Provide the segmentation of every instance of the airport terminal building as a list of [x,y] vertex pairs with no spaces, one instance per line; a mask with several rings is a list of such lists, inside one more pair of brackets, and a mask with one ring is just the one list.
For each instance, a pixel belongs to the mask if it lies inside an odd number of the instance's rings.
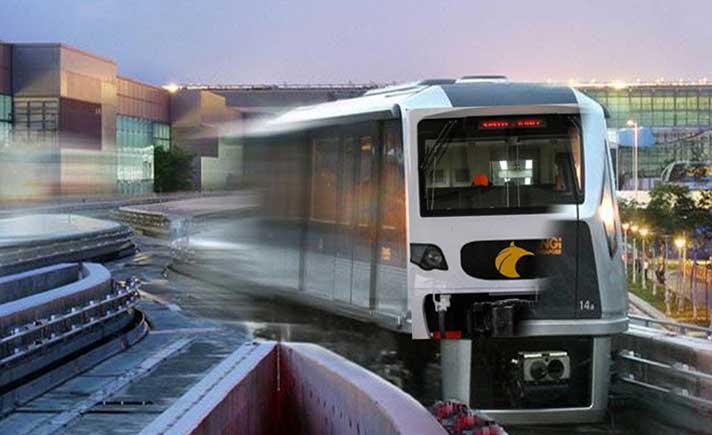
[[625,84],[620,82],[576,86],[606,107],[610,115],[608,122],[610,144],[614,147],[614,158],[617,162],[619,189],[633,190],[633,161],[634,129],[628,125],[629,120],[638,124],[639,166],[639,189],[649,189],[658,181],[664,168],[671,163],[678,161],[712,161],[712,84],[703,80],[696,83],[683,82],[669,83],[644,83]]
[[[193,164],[193,186],[196,190],[225,189],[238,184],[241,176],[241,145],[234,138],[246,121],[273,116],[293,107],[359,96],[377,84],[273,85],[189,85],[160,87],[119,76],[115,61],[59,43],[0,43],[0,199],[43,198],[51,195],[138,194],[154,191],[154,148],[180,147],[196,154]],[[613,147],[620,189],[632,189],[632,149],[634,134],[627,122],[632,120],[638,123],[640,189],[647,189],[659,180],[662,170],[673,161],[712,160],[712,84],[702,83],[592,83],[574,85],[605,106],[609,112],[609,141]]]

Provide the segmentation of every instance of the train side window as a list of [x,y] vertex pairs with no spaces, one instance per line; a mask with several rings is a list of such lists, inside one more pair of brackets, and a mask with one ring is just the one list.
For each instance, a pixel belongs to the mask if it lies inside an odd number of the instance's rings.
[[372,170],[374,147],[372,136],[362,136],[359,140],[359,149],[360,157],[359,161],[358,190],[358,226],[369,226],[371,221],[373,184]]
[[404,179],[403,156],[403,148],[400,141],[400,133],[398,129],[391,126],[386,129],[385,136],[384,156],[383,163],[383,176],[382,183],[384,187],[383,217],[382,224],[384,229],[400,231],[404,227],[405,217],[405,194]]
[[336,222],[337,210],[338,174],[338,160],[339,138],[332,136],[314,138],[313,144],[312,199],[311,220],[330,223]]
[[340,189],[341,193],[341,198],[339,202],[339,223],[347,225],[351,225],[353,212],[354,200],[354,175],[355,167],[354,144],[354,138],[351,136],[344,136],[341,145],[341,169],[339,173],[340,177],[341,185]]

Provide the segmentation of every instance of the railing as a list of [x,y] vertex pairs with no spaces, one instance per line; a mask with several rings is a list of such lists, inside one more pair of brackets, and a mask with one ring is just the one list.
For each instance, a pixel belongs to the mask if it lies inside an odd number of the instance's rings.
[[[649,317],[634,315],[629,315],[629,319],[632,321],[641,323],[644,327],[650,327],[651,325],[660,326],[671,332],[675,332],[680,335],[687,335],[699,338],[700,333],[704,334],[705,338],[712,341],[712,328],[672,321],[656,319]],[[691,332],[698,333],[696,334],[691,334]]]
[[51,315],[48,319],[38,319],[29,324],[14,327],[8,336],[0,338],[0,367],[4,367],[8,364],[15,362],[47,347],[81,333],[93,327],[111,320],[133,309],[138,299],[138,291],[135,283],[125,287],[117,287],[115,293],[107,294],[102,301],[91,301],[83,307],[70,307],[66,313],[59,313]]
[[712,409],[712,401],[707,394],[704,398],[701,394],[689,391],[693,387],[700,392],[709,389],[712,384],[712,374],[701,372],[686,364],[677,362],[672,364],[665,363],[649,359],[629,350],[623,350],[618,353],[617,357],[627,367],[631,368],[631,371],[624,371],[618,378],[621,382],[665,394],[670,394],[687,402],[691,402],[694,406]]

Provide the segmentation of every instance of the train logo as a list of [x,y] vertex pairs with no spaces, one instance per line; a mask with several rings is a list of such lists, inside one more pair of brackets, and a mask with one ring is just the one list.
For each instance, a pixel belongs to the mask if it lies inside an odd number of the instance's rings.
[[512,241],[509,246],[501,250],[495,258],[495,267],[500,274],[508,278],[520,278],[520,276],[516,269],[517,264],[522,257],[529,256],[534,256],[534,253],[519,247]]
[[537,251],[537,255],[552,256],[558,256],[562,255],[562,250],[563,246],[562,237],[556,236],[548,239],[542,240]]

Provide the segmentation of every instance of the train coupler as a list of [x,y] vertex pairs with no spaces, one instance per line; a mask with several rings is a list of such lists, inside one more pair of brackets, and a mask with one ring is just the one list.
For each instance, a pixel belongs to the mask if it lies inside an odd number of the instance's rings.
[[470,318],[467,323],[469,337],[509,337],[514,336],[515,328],[520,313],[531,306],[533,302],[529,300],[513,298],[495,301],[476,302],[472,304],[469,314]]

